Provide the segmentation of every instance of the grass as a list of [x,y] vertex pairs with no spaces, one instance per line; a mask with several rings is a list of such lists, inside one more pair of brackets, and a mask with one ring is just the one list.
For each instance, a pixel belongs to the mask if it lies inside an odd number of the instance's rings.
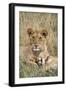
[[19,76],[20,78],[33,77],[44,77],[53,76],[57,76],[58,72],[57,69],[52,69],[51,67],[51,69],[46,71],[41,67],[31,64],[27,64],[23,61],[25,60],[20,60],[19,65],[20,66],[19,71]]

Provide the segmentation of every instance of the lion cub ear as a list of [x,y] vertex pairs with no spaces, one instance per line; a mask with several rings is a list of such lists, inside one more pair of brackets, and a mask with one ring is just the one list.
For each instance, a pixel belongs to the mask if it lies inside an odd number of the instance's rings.
[[46,39],[47,34],[48,36],[48,31],[44,29],[42,31],[42,37],[43,35]]
[[33,32],[32,28],[29,28],[28,27],[27,32],[29,36],[33,34]]

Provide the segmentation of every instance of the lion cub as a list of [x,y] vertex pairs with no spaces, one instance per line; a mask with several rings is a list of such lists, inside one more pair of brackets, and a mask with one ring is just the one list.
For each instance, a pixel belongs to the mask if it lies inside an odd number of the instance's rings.
[[57,68],[57,58],[52,56],[50,56],[50,55],[47,48],[47,42],[46,38],[48,34],[48,31],[44,29],[40,31],[36,30],[32,30],[32,28],[28,28],[27,31],[29,43],[27,47],[24,49],[23,53],[26,53],[24,55],[27,63],[35,64],[36,65],[41,66],[47,70],[48,69],[53,68]]

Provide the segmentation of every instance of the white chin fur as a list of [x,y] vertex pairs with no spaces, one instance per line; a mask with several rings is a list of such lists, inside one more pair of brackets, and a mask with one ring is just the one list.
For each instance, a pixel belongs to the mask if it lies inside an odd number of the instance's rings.
[[40,49],[38,48],[34,48],[33,51],[40,51]]

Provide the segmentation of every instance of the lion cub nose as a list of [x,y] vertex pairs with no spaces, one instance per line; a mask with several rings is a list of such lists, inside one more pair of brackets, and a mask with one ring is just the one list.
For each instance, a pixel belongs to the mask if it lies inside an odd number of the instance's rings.
[[39,45],[35,44],[35,48],[39,47],[37,46]]

